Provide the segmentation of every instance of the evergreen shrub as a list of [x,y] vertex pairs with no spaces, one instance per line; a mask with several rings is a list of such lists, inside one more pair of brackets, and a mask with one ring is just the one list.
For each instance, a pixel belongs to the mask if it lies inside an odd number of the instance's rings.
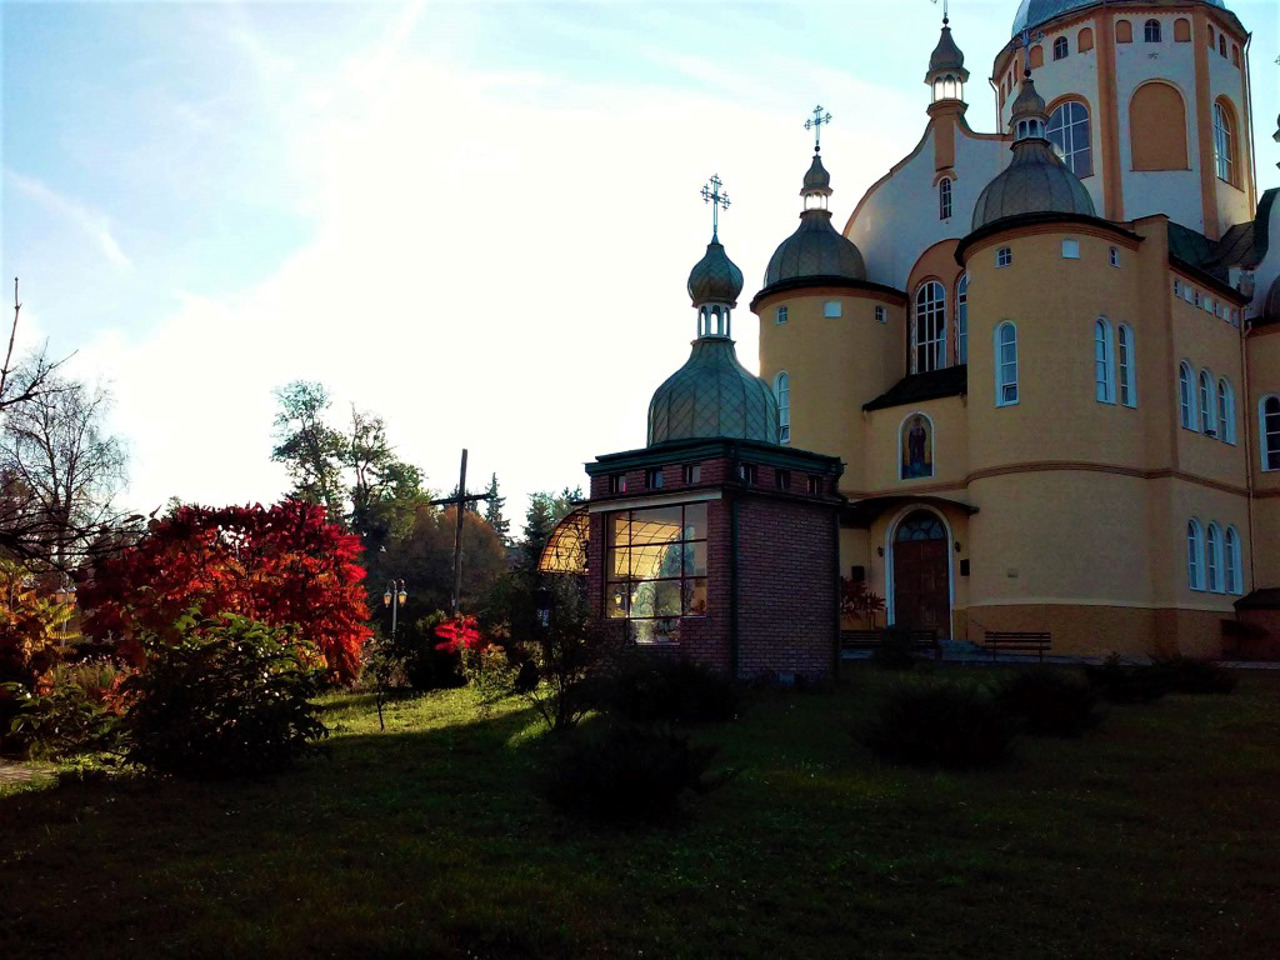
[[1019,721],[1024,731],[1035,735],[1065,737],[1078,737],[1099,724],[1102,718],[1098,708],[1098,695],[1091,685],[1080,676],[1055,670],[1035,669],[1018,671],[1000,684],[996,691],[997,702]]
[[1171,692],[1196,695],[1205,694],[1230,694],[1235,690],[1238,680],[1236,676],[1218,664],[1205,660],[1182,656],[1156,659],[1153,669]]
[[897,763],[958,769],[985,767],[998,763],[1010,755],[1018,724],[986,687],[966,683],[916,682],[901,684],[888,692],[860,732],[863,742],[879,757]]
[[663,657],[651,657],[641,653],[626,658],[613,673],[606,685],[605,708],[619,717],[636,722],[676,722],[689,723],[733,720],[739,715],[742,701],[739,687],[729,678],[705,666],[688,660]]

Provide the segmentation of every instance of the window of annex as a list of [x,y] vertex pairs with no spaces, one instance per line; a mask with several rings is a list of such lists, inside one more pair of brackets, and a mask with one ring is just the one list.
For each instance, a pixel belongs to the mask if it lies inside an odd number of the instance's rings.
[[1228,593],[1239,596],[1243,594],[1243,561],[1241,540],[1238,532],[1234,526],[1228,526],[1225,535],[1224,557],[1226,589]]
[[939,191],[939,216],[940,220],[949,220],[953,214],[952,189],[952,180],[945,176],[939,183],[938,187]]
[[1204,551],[1203,532],[1202,528],[1197,520],[1193,519],[1187,525],[1187,559],[1188,581],[1190,588],[1197,591],[1203,591],[1205,586],[1204,577]]
[[1161,42],[1161,25],[1159,21],[1155,19],[1148,19],[1144,25],[1144,41],[1147,43],[1157,43]]
[[779,416],[779,442],[783,444],[790,444],[790,400],[789,375],[784,371],[777,374],[774,380],[774,391],[778,406]]
[[1206,537],[1206,555],[1207,587],[1210,592],[1219,593],[1224,592],[1223,577],[1222,534],[1216,523],[1211,522],[1208,526]]
[[775,313],[775,323],[780,325],[788,323],[788,307],[784,305],[777,307]]
[[1263,398],[1260,403],[1259,416],[1261,463],[1263,471],[1280,471],[1280,395],[1272,395]]
[[1010,247],[1002,247],[998,249],[996,256],[996,264],[998,268],[1008,267],[1013,261],[1012,251]]
[[1055,61],[1065,59],[1069,53],[1069,45],[1066,37],[1059,37],[1055,39],[1053,46],[1053,58]]
[[1200,372],[1199,381],[1200,431],[1208,436],[1216,436],[1216,421],[1214,413],[1214,381],[1212,373],[1206,369]]
[[1047,136],[1066,166],[1078,177],[1085,178],[1093,175],[1092,162],[1091,126],[1088,108],[1080,101],[1072,100],[1061,104],[1052,112],[1047,129]]
[[1217,403],[1218,437],[1225,442],[1233,445],[1237,442],[1234,389],[1230,382],[1225,378],[1219,379],[1217,387]]
[[1115,385],[1114,341],[1111,323],[1105,318],[1100,318],[1094,323],[1095,394],[1097,402],[1114,404],[1116,396]]
[[1017,341],[1016,324],[1006,321],[997,326],[994,335],[995,376],[996,390],[995,403],[997,407],[1016,405],[1019,400]]
[[707,609],[707,504],[701,503],[614,512],[607,519],[608,539],[606,606],[609,619],[628,621],[628,637],[638,643],[677,642],[679,621],[682,617],[706,615]]
[[1120,403],[1127,407],[1137,407],[1136,383],[1136,367],[1134,334],[1132,328],[1127,324],[1121,323],[1117,331],[1117,368]]
[[923,373],[946,367],[946,293],[942,284],[936,281],[927,281],[917,290],[912,328],[912,373]]
[[1233,111],[1224,101],[1220,100],[1213,104],[1213,138],[1216,172],[1217,178],[1233,185],[1236,185],[1236,143]]
[[968,297],[969,279],[967,273],[961,279],[957,286],[956,321],[956,364],[961,365],[967,364],[967,343],[968,311],[967,301]]
[[1179,376],[1180,423],[1183,428],[1190,430],[1198,430],[1195,394],[1194,374],[1189,363],[1184,361],[1180,364]]

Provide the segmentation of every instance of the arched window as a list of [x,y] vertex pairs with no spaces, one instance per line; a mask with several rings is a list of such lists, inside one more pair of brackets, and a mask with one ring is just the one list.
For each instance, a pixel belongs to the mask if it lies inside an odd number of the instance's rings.
[[1190,21],[1185,18],[1178,18],[1174,24],[1174,36],[1175,42],[1183,43],[1190,42],[1191,38],[1191,28]]
[[1144,40],[1148,43],[1159,43],[1161,40],[1161,26],[1159,20],[1151,19],[1144,24]]
[[957,358],[956,363],[962,365],[967,364],[967,298],[969,283],[969,279],[966,273],[961,279],[957,287],[957,304],[956,313],[957,319],[956,326]]
[[1030,49],[1030,64],[1033,71],[1043,67],[1044,61],[1044,51],[1042,45],[1036,44]]
[[951,218],[953,210],[952,197],[952,179],[945,177],[939,183],[939,215],[941,220],[947,220]]
[[1231,49],[1231,60],[1233,65],[1237,67],[1241,66],[1240,55],[1240,51],[1238,45],[1233,43]]
[[790,409],[789,386],[789,375],[784,371],[777,374],[774,380],[774,390],[779,412],[779,443],[786,444],[790,442]]
[[1227,57],[1227,44],[1225,34],[1219,33],[1218,40],[1218,49],[1221,56],[1225,58]]
[[1225,535],[1224,564],[1226,591],[1232,595],[1243,595],[1243,562],[1241,542],[1239,534],[1234,526],[1228,526]]
[[1215,30],[1212,24],[1209,24],[1207,28],[1208,30],[1208,45],[1211,50],[1215,47]]
[[1213,126],[1214,148],[1217,177],[1229,183],[1235,184],[1235,142],[1233,118],[1229,107],[1220,100],[1213,105]]
[[1182,95],[1174,86],[1161,82],[1150,82],[1142,85],[1135,92],[1130,103],[1130,128],[1132,169],[1137,170],[1188,170],[1186,107]]
[[915,298],[915,315],[912,330],[913,373],[922,373],[938,369],[946,366],[946,294],[942,284],[935,281],[928,281],[920,287]]
[[1133,43],[1133,32],[1132,23],[1128,20],[1122,19],[1115,22],[1116,43]]
[[1192,518],[1187,527],[1187,559],[1188,581],[1191,589],[1199,591],[1204,589],[1203,534],[1202,529],[1198,521]]
[[1207,587],[1210,592],[1220,593],[1224,592],[1222,578],[1223,564],[1221,532],[1215,523],[1210,523],[1207,529],[1206,552],[1207,578]]
[[1091,124],[1087,107],[1080,101],[1069,101],[1060,105],[1052,112],[1047,129],[1047,136],[1056,149],[1059,156],[1071,171],[1081,178],[1092,176]]
[[1182,427],[1189,430],[1197,430],[1197,416],[1195,398],[1194,375],[1190,366],[1187,362],[1183,361],[1180,366],[1179,377],[1180,416]]
[[1136,407],[1136,367],[1134,351],[1134,335],[1131,327],[1126,324],[1119,324],[1117,337],[1118,349],[1117,369],[1119,386],[1120,402],[1126,407]]
[[1096,398],[1100,403],[1115,403],[1114,360],[1114,344],[1111,325],[1105,318],[1099,318],[1095,323],[1094,330],[1095,338],[1095,366]]
[[1223,441],[1232,444],[1236,443],[1235,408],[1234,390],[1227,378],[1221,378],[1218,383],[1217,391],[1218,435]]
[[1216,428],[1214,412],[1214,388],[1212,375],[1207,369],[1200,372],[1199,381],[1200,431],[1206,435],[1212,436],[1216,435]]
[[1053,46],[1053,57],[1055,61],[1063,59],[1067,57],[1069,52],[1069,47],[1067,37],[1061,36],[1055,39]]
[[1092,50],[1094,46],[1094,40],[1093,29],[1086,27],[1079,30],[1077,41],[1077,50],[1082,53]]
[[1280,470],[1280,396],[1273,395],[1264,398],[1260,405],[1260,422],[1262,467],[1263,471],[1273,471]]
[[996,394],[995,401],[997,407],[1016,404],[1019,399],[1017,343],[1015,325],[1007,320],[996,327],[994,339],[994,347]]

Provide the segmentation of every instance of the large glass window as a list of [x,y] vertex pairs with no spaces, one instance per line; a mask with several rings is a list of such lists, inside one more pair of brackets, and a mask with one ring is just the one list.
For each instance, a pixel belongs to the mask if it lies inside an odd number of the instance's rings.
[[956,330],[957,352],[957,363],[961,365],[967,364],[967,297],[969,285],[969,279],[966,273],[960,281],[957,288],[957,315]]
[[614,512],[608,516],[608,550],[606,574],[606,607],[608,618],[628,621],[629,635],[636,643],[657,643],[678,641],[678,623],[681,617],[707,614],[707,504],[699,503]]
[[1199,376],[1199,400],[1201,419],[1200,428],[1202,433],[1209,436],[1215,435],[1214,398],[1213,376],[1208,370],[1202,370]]
[[1237,596],[1243,594],[1243,558],[1240,537],[1234,526],[1228,526],[1225,535],[1225,575],[1227,592]]
[[1187,532],[1187,558],[1188,580],[1191,590],[1204,590],[1203,536],[1200,524],[1194,519],[1188,523]]
[[1180,364],[1179,376],[1180,419],[1182,427],[1189,430],[1197,429],[1196,418],[1194,376],[1189,364],[1185,361]]
[[1206,552],[1208,590],[1217,593],[1224,592],[1222,577],[1223,568],[1222,539],[1220,531],[1216,524],[1210,523],[1207,529]]
[[1018,403],[1018,370],[1016,328],[1012,322],[1006,322],[997,327],[995,338],[996,376],[997,391],[996,400],[997,407]]
[[1262,468],[1267,471],[1280,470],[1280,396],[1268,396],[1261,403],[1260,429],[1261,435]]
[[1221,378],[1218,383],[1217,407],[1218,411],[1218,430],[1219,438],[1225,442],[1233,444],[1236,442],[1235,411],[1234,391],[1230,383],[1225,378]]
[[946,293],[941,283],[930,281],[920,286],[915,299],[915,313],[912,331],[913,373],[921,373],[931,371],[946,366]]
[[1129,407],[1136,407],[1136,390],[1134,352],[1134,335],[1132,329],[1126,324],[1121,324],[1118,329],[1118,374],[1120,397],[1120,402]]
[[1104,403],[1115,403],[1114,356],[1114,345],[1110,323],[1103,317],[1095,322],[1095,394],[1098,401]]
[[952,179],[944,177],[939,183],[939,205],[940,211],[939,215],[941,220],[947,220],[951,218],[953,210],[952,199]]
[[790,419],[789,376],[786,372],[780,372],[774,379],[774,389],[779,411],[779,443],[786,444],[790,442]]
[[1219,101],[1213,105],[1213,127],[1214,147],[1217,177],[1229,183],[1234,183],[1235,147],[1234,128],[1230,114],[1223,103]]
[[1092,176],[1091,126],[1088,110],[1084,104],[1078,101],[1067,101],[1052,112],[1046,134],[1063,162],[1080,178]]

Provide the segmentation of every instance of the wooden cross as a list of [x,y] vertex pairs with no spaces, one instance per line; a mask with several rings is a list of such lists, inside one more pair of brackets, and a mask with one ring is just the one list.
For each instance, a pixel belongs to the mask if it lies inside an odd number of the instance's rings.
[[730,200],[727,193],[721,193],[722,182],[717,174],[713,174],[712,179],[701,189],[701,195],[706,203],[711,203],[713,207],[713,240],[718,239],[718,214],[721,208],[727,209],[730,205]]
[[464,447],[462,451],[459,483],[456,495],[429,501],[433,505],[456,505],[456,518],[453,557],[453,585],[451,599],[452,613],[456,618],[460,612],[461,574],[462,536],[465,508],[470,503],[493,499],[489,493],[468,495],[466,491],[466,480],[468,452]]
[[815,132],[815,153],[820,151],[820,134],[822,125],[829,125],[832,120],[832,115],[828,112],[824,112],[822,107],[819,105],[814,108],[812,119],[806,120],[805,127],[806,130],[813,129]]

